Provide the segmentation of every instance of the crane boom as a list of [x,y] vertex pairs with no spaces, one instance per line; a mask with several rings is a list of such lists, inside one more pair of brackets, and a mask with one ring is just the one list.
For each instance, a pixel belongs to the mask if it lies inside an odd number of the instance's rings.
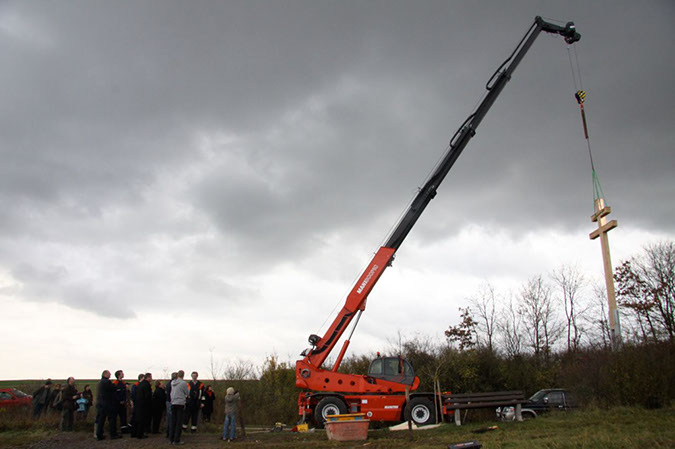
[[[488,92],[477,108],[460,127],[451,140],[447,151],[431,175],[419,191],[383,246],[377,252],[348,295],[345,304],[323,336],[312,335],[308,338],[312,348],[303,352],[304,359],[296,363],[296,373],[297,385],[302,388],[320,389],[310,379],[313,370],[319,370],[353,319],[365,309],[367,297],[385,270],[391,263],[396,252],[429,203],[435,196],[438,188],[468,143],[475,134],[476,130],[517,67],[531,46],[542,31],[562,35],[569,45],[581,39],[573,23],[569,21],[564,27],[547,22],[538,16],[509,58],[498,68],[486,85]],[[336,372],[349,343],[347,338],[332,370]],[[350,390],[344,386],[342,391]]]

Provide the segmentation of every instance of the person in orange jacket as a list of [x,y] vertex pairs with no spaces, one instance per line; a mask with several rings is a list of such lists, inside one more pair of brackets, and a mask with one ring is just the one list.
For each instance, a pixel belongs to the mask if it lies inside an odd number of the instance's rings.
[[204,405],[205,398],[204,395],[204,384],[198,380],[198,373],[195,371],[191,373],[192,380],[188,384],[188,396],[186,404],[186,409],[185,420],[183,424],[183,429],[187,430],[187,426],[191,419],[191,432],[196,433],[199,419],[199,414]]

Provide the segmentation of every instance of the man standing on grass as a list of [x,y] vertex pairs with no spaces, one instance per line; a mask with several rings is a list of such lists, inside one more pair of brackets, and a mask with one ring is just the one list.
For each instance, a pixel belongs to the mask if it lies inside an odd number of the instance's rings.
[[152,407],[152,391],[150,383],[152,380],[152,373],[145,373],[136,390],[134,404],[134,415],[133,436],[140,439],[143,438],[147,438],[146,432],[150,422]]
[[137,433],[135,428],[137,420],[136,413],[137,415],[136,399],[138,388],[140,384],[144,377],[143,373],[138,374],[138,381],[131,385],[130,398],[132,407],[131,414],[131,434],[134,435]]
[[112,381],[115,388],[115,400],[117,408],[117,414],[120,420],[120,432],[124,432],[128,425],[127,416],[127,386],[123,379],[124,379],[124,374],[123,370],[117,370],[115,373],[116,380]]
[[33,393],[33,418],[38,418],[43,411],[46,411],[46,407],[48,403],[51,396],[51,386],[52,384],[51,379],[47,379],[47,380],[43,386]]
[[108,420],[111,439],[122,438],[117,432],[116,423],[116,411],[115,390],[114,386],[110,380],[110,371],[104,370],[100,381],[98,385],[96,409],[97,409],[96,424],[96,437],[99,441],[104,439],[104,428],[105,420]]
[[187,383],[183,380],[185,371],[181,370],[177,374],[177,378],[171,381],[171,402],[172,406],[171,419],[171,426],[169,440],[171,444],[181,445],[184,443],[180,440],[182,429],[183,417],[186,401],[188,394],[188,388]]
[[72,377],[68,377],[67,383],[62,392],[62,413],[60,427],[60,431],[73,431],[73,426],[75,407],[75,401],[79,396],[74,384],[76,380]]

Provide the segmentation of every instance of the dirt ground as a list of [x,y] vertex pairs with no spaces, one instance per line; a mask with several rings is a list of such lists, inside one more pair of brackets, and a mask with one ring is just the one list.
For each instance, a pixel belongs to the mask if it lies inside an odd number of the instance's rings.
[[[221,440],[220,434],[214,433],[186,434],[182,439],[185,443],[184,447],[201,449],[234,447],[247,448],[305,448],[328,447],[345,447],[344,443],[332,442],[328,441],[324,431],[302,434],[285,431],[280,433],[274,432],[266,432],[248,433],[247,437],[230,443]],[[96,448],[109,449],[135,449],[162,448],[170,446],[163,434],[150,436],[146,439],[139,440],[125,435],[122,439],[97,441],[89,432],[52,433],[41,436],[35,440],[18,442],[5,447],[9,449],[59,449],[63,448],[82,449]],[[387,435],[386,442],[383,438],[382,431],[371,431],[367,442],[360,442],[348,443],[348,447],[360,447],[365,446],[370,448],[389,447],[407,447],[410,441],[406,439],[404,434],[398,435]]]
[[[151,435],[146,439],[139,440],[125,435],[122,439],[97,441],[92,435],[88,435],[82,432],[74,432],[72,433],[57,433],[45,439],[25,445],[13,446],[17,448],[46,449],[58,449],[65,448],[80,449],[99,448],[106,449],[110,448],[121,449],[132,448],[137,449],[156,448],[169,446],[168,440],[162,435]],[[194,448],[218,448],[230,446],[247,447],[256,447],[256,441],[253,435],[230,444],[221,440],[218,434],[200,434],[192,435],[188,434],[184,436],[185,447]],[[261,440],[257,446],[266,445]]]

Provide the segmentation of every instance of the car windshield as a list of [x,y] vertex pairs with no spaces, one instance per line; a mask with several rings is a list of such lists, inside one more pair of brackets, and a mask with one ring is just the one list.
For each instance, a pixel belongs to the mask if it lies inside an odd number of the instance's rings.
[[12,389],[13,394],[17,397],[22,398],[28,397],[28,395],[21,391],[16,389]]
[[546,390],[541,390],[537,392],[529,398],[530,401],[535,402],[539,401],[547,392]]

